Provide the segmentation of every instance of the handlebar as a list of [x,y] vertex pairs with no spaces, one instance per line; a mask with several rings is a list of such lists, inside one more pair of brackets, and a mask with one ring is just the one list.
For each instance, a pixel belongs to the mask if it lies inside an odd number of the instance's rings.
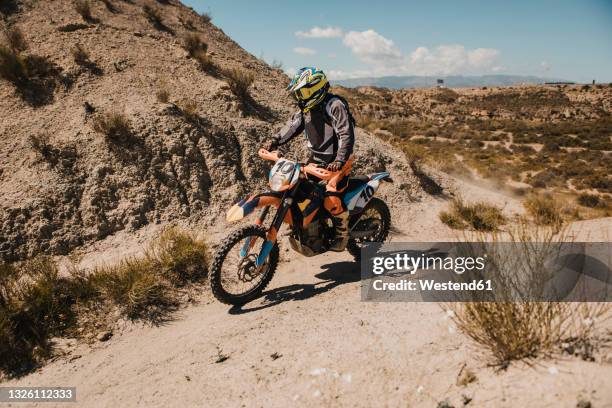
[[[312,175],[322,180],[329,180],[343,171],[342,170],[335,172],[330,171],[326,169],[320,167],[313,163],[299,163],[302,172]],[[271,152],[263,148],[259,148],[258,154],[263,160],[277,161],[281,158],[278,154],[278,151],[273,151]]]

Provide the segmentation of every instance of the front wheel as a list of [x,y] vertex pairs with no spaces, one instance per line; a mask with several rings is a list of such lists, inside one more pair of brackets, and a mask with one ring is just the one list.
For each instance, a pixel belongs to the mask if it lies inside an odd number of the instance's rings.
[[279,254],[278,244],[275,243],[265,263],[258,267],[255,262],[266,239],[266,229],[261,226],[249,225],[236,230],[221,243],[213,259],[210,275],[210,282],[213,295],[222,303],[234,305],[242,305],[258,297],[271,280],[278,264]]
[[347,245],[347,249],[357,262],[360,260],[361,250],[364,244],[368,242],[384,242],[389,233],[391,224],[391,217],[389,208],[384,201],[378,198],[374,197],[368,203],[354,225],[352,231],[358,235],[361,232],[366,234],[364,235],[350,239]]

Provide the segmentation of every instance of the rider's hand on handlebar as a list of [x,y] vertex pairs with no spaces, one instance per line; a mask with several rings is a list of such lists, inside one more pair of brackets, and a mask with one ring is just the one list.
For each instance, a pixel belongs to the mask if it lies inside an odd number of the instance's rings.
[[334,172],[341,170],[344,164],[342,161],[338,161],[338,160],[331,163],[327,166],[327,170]]
[[272,139],[270,140],[264,144],[263,148],[268,151],[272,151],[277,150],[278,146],[278,140],[276,139]]

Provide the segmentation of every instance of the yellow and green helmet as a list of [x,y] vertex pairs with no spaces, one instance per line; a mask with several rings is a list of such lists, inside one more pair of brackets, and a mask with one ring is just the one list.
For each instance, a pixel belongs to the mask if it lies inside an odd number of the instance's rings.
[[323,100],[328,92],[330,85],[323,71],[314,67],[304,67],[297,71],[287,89],[295,98],[303,112],[307,112]]

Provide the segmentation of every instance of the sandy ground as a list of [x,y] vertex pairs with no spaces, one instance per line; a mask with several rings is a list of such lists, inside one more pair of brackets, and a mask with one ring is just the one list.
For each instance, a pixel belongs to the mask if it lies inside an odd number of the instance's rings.
[[[77,386],[78,407],[187,407],[237,407],[334,406],[433,407],[446,399],[457,408],[464,405],[479,407],[574,407],[581,398],[590,401],[594,407],[612,407],[612,363],[587,362],[571,357],[539,360],[532,365],[513,364],[503,372],[487,365],[492,361],[459,332],[440,305],[432,303],[373,303],[360,301],[359,266],[346,254],[326,254],[313,258],[305,258],[282,249],[284,259],[265,296],[241,308],[229,308],[206,295],[200,303],[181,310],[172,321],[160,327],[130,325],[107,341],[94,346],[78,345],[70,353],[28,376],[2,385]],[[451,239],[456,235],[437,220],[436,213],[447,205],[447,200],[430,197],[394,210],[395,232],[390,239],[397,241]],[[512,197],[456,180],[449,190],[458,189],[471,199],[484,199],[502,206],[508,215],[521,211],[518,202]],[[612,219],[583,222],[574,226],[578,238],[588,237],[595,241],[612,236]],[[111,256],[111,247],[129,253],[117,237],[99,245],[97,255]],[[462,370],[471,369],[476,375],[476,381],[466,386],[457,386],[457,377]],[[143,233],[131,247],[136,249],[147,234]]]

